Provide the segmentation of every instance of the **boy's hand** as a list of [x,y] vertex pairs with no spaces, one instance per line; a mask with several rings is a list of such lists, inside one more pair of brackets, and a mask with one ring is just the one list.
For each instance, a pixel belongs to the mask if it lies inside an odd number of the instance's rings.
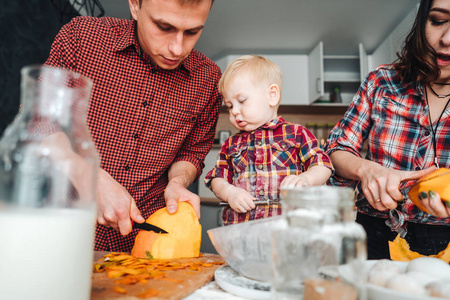
[[302,187],[309,186],[309,183],[306,176],[302,173],[303,174],[295,175],[290,175],[284,178],[280,185],[280,187]]
[[254,203],[255,197],[251,196],[247,191],[241,188],[233,186],[234,185],[229,185],[226,190],[227,194],[227,198],[222,200],[229,202],[228,203],[233,210],[239,213],[245,213],[256,208]]

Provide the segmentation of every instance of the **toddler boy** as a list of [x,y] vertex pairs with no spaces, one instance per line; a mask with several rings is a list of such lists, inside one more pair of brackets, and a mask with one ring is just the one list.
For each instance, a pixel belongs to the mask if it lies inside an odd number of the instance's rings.
[[[220,200],[229,203],[224,209],[222,217],[224,225],[228,225],[256,219],[265,218],[281,214],[281,206],[279,200],[280,187],[323,185],[334,171],[330,158],[322,151],[318,142],[311,132],[301,125],[287,122],[277,113],[281,98],[282,75],[278,66],[262,56],[245,55],[235,60],[226,69],[219,82],[219,92],[223,95],[224,103],[228,109],[231,124],[240,131],[226,140],[221,148],[216,166],[205,176],[205,183]],[[267,201],[262,205],[255,205],[254,201]]]

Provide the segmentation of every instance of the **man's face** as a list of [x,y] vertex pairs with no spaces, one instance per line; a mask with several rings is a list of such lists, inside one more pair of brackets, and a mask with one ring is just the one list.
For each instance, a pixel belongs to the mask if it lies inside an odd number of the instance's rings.
[[129,0],[130,9],[133,19],[137,21],[137,33],[139,42],[144,51],[148,54],[155,64],[164,69],[176,69],[180,64],[191,52],[199,38],[208,16],[211,6],[211,1],[204,0],[199,4],[181,6],[177,0],[143,0],[139,8],[139,0]]

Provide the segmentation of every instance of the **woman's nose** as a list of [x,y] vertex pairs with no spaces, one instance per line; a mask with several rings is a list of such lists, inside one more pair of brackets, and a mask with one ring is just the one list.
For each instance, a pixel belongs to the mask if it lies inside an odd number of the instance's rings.
[[441,38],[441,44],[445,46],[450,46],[450,26],[448,26],[446,30],[443,34]]

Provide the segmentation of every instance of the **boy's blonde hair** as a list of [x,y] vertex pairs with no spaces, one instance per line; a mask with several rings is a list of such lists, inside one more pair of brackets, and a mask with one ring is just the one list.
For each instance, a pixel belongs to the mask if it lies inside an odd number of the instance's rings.
[[281,95],[282,83],[282,73],[278,65],[272,62],[266,58],[262,56],[258,55],[244,55],[231,62],[226,69],[223,74],[218,84],[218,90],[222,95],[224,91],[228,86],[230,82],[239,72],[244,71],[249,71],[252,77],[252,81],[255,86],[258,84],[264,83],[268,85],[273,84],[277,84],[279,88]]

